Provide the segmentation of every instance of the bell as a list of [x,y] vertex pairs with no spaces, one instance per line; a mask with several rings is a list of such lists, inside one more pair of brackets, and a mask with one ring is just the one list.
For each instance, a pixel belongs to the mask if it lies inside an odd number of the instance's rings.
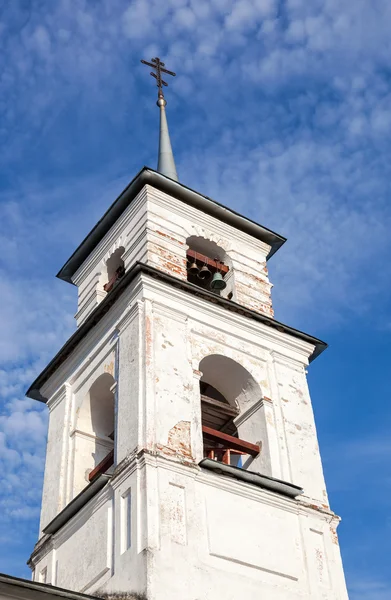
[[215,274],[214,272],[213,278],[210,284],[210,288],[215,291],[218,291],[223,290],[227,287],[227,283],[225,282],[221,273],[220,272],[216,272]]
[[208,280],[211,276],[212,275],[206,264],[205,263],[198,273],[198,278],[202,280]]
[[199,268],[195,260],[189,267],[188,270],[190,273],[195,275],[199,272]]

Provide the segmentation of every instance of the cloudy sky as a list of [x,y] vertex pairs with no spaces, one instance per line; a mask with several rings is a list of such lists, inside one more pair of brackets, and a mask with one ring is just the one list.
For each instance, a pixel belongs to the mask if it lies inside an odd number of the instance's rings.
[[159,55],[178,75],[168,90],[168,116],[179,176],[181,181],[288,237],[288,241],[269,263],[277,319],[327,340],[331,347],[310,367],[310,383],[332,508],[343,517],[339,532],[351,600],[383,600],[391,598],[390,552],[391,428],[390,385],[391,302],[390,297],[391,255],[390,163],[391,137],[391,3],[387,0],[90,0],[0,0],[0,476],[0,571],[29,578],[26,561],[36,540],[47,421],[45,408],[23,397],[27,386],[73,331],[77,290],[53,276],[120,191],[143,165],[156,166],[158,112],[152,78],[139,59]]

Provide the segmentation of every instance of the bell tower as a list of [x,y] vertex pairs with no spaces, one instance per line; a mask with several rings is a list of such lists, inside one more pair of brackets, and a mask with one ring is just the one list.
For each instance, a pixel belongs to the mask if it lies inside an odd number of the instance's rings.
[[274,319],[267,262],[286,239],[178,182],[168,131],[161,77],[165,65],[156,58],[152,62],[159,90],[160,136],[158,172],[144,166],[60,270],[58,277],[78,287],[77,330],[30,387],[27,396],[47,404],[50,415],[39,538],[29,562],[35,580],[89,594],[121,592],[144,594],[148,600],[184,599],[189,600],[270,600],[347,600],[347,595],[336,530],[339,520],[329,507],[306,376],[307,365],[325,349],[325,343]]

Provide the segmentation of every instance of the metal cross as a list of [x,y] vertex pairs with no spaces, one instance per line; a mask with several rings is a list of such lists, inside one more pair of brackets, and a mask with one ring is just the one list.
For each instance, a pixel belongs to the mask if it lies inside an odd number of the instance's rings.
[[161,62],[159,56],[151,59],[152,62],[148,62],[144,60],[141,60],[142,63],[151,67],[156,70],[156,73],[151,71],[150,75],[154,77],[157,81],[157,86],[159,89],[158,93],[158,97],[164,98],[162,86],[166,86],[168,85],[162,78],[162,73],[168,74],[172,76],[176,76],[177,74],[164,68],[166,63]]

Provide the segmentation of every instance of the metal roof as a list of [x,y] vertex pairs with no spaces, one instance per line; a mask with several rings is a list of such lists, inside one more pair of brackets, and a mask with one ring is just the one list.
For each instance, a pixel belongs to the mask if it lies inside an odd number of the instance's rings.
[[96,494],[102,489],[111,478],[111,476],[103,473],[92,481],[58,514],[56,516],[43,530],[43,534],[54,534],[66,523]]
[[311,344],[316,347],[309,360],[313,360],[327,348],[327,344],[316,338],[282,323],[272,318],[247,308],[233,301],[221,297],[209,291],[165,273],[151,266],[138,262],[121,278],[116,286],[93,311],[69,339],[47,366],[31,385],[25,394],[29,397],[46,403],[46,398],[41,396],[40,389],[72,352],[82,340],[99,322],[136,276],[142,273],[157,279],[182,290],[218,305],[225,310],[237,313]]
[[28,600],[48,600],[53,597],[63,598],[69,600],[87,600],[96,599],[97,597],[64,589],[48,584],[40,583],[0,573],[0,598],[22,598]]
[[148,167],[143,167],[140,171],[114,202],[59,271],[57,277],[70,283],[74,274],[136,196],[145,185],[149,185],[174,197],[268,244],[271,248],[268,259],[279,249],[286,240],[286,238],[264,227],[215,201]]
[[256,472],[229,465],[222,462],[206,458],[202,460],[199,464],[202,467],[212,471],[217,474],[231,477],[254,485],[289,497],[294,498],[303,493],[304,490],[300,487],[291,483]]

